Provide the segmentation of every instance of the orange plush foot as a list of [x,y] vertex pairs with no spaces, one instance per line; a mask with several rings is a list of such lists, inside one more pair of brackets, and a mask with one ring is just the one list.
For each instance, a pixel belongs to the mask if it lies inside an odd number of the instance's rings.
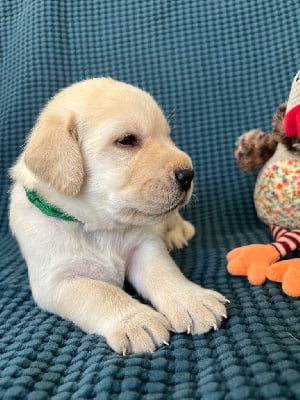
[[282,282],[282,289],[287,295],[295,297],[300,296],[300,258],[285,260],[276,263],[269,267],[267,273],[267,277],[271,280],[279,282]]
[[287,260],[279,261],[269,266],[267,270],[267,278],[270,280],[277,282],[282,282],[284,276],[291,264],[292,259]]
[[269,244],[268,245],[260,244],[254,244],[250,245],[244,246],[235,249],[229,252],[227,256],[228,263],[227,268],[230,273],[234,275],[243,275],[247,276],[250,283],[255,285],[259,285],[264,283],[266,279],[267,269],[270,265],[277,261],[280,257],[279,252],[275,248],[275,247]]

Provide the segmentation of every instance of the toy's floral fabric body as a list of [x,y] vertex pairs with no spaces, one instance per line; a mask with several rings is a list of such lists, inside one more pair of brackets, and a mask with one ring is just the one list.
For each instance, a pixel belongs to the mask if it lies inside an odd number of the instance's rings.
[[291,230],[300,229],[300,155],[290,153],[282,144],[278,144],[276,151],[263,168],[258,177],[255,189],[254,196],[256,210],[259,217],[262,221],[269,225],[276,225]]

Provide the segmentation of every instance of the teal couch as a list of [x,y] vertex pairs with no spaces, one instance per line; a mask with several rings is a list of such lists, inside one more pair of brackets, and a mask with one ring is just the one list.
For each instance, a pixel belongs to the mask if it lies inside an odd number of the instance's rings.
[[[235,140],[243,132],[255,126],[269,131],[273,112],[278,104],[287,98],[293,77],[300,67],[300,9],[298,1],[224,0],[90,0],[35,0],[2,0],[0,4],[0,141],[0,252],[0,399],[94,399],[129,400],[190,399],[217,400],[270,399],[275,400],[300,399],[300,299],[284,296],[279,283],[269,282],[260,287],[250,286],[246,278],[230,276],[226,269],[226,253],[234,247],[250,243],[265,243],[271,239],[268,228],[257,219],[252,198],[256,174],[246,175],[238,170],[233,155]],[[140,86],[153,94],[169,117],[175,142],[192,156],[195,168],[195,196],[183,214],[197,227],[197,234],[188,248],[172,254],[183,271],[192,281],[222,292],[231,302],[228,307],[229,317],[218,331],[196,336],[173,334],[169,345],[157,350],[154,354],[123,356],[113,353],[102,337],[85,334],[70,322],[42,311],[33,303],[28,280],[26,266],[15,241],[9,231],[7,217],[9,184],[8,169],[21,151],[25,139],[43,105],[57,91],[75,81],[102,75],[109,76]],[[138,294],[128,288],[134,297]]]

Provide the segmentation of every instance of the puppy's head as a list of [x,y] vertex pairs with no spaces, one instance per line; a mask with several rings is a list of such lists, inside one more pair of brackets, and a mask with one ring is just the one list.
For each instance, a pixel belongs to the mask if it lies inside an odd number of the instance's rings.
[[187,203],[191,197],[193,173],[191,159],[174,145],[170,137],[170,129],[165,117],[158,105],[149,94],[133,86],[107,78],[98,78],[77,83],[62,91],[51,100],[42,112],[33,130],[24,152],[24,162],[40,181],[67,199],[79,199],[95,212],[95,217],[105,221],[113,220],[117,223],[138,225],[156,223],[162,221],[172,212]]

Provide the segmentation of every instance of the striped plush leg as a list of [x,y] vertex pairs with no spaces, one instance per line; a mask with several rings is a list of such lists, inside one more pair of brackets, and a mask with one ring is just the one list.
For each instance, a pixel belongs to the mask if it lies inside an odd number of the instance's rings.
[[283,257],[289,253],[300,247],[300,230],[296,229],[294,230],[290,230],[274,225],[271,226],[271,231],[275,240],[275,242],[271,243],[278,251],[279,252],[281,257]]

